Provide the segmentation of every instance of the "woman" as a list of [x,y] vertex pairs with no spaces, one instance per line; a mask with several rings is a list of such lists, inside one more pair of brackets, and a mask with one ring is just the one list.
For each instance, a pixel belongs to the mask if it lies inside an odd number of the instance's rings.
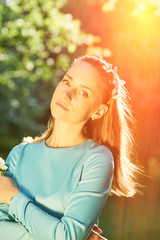
[[[112,65],[106,62],[101,58],[88,56],[84,56],[75,60],[55,90],[52,98],[50,107],[52,117],[47,131],[43,133],[41,137],[37,137],[29,143],[27,139],[25,143],[20,144],[12,149],[7,159],[8,169],[8,173],[11,178],[0,176],[0,195],[1,209],[0,235],[4,239],[16,239],[59,240],[94,239],[102,239],[98,233],[99,230],[94,226],[105,204],[107,197],[111,192],[119,196],[133,196],[136,192],[136,183],[134,179],[135,173],[139,172],[139,168],[134,165],[130,159],[130,155],[132,144],[132,136],[128,121],[133,119],[127,100],[128,94],[124,86],[124,81],[119,79],[116,68],[112,69]],[[91,231],[92,228],[97,231]]]

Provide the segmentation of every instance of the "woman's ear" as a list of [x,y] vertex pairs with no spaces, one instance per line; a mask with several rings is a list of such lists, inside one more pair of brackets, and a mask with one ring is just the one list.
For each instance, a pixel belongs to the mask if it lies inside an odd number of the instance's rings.
[[95,113],[91,116],[92,120],[98,119],[102,117],[106,114],[108,110],[108,106],[104,104],[101,104]]

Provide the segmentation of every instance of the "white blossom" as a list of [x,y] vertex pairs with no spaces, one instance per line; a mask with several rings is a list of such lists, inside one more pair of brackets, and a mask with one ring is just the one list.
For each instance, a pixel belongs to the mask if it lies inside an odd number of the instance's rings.
[[0,157],[0,169],[3,170],[7,170],[9,168],[5,165],[5,161]]

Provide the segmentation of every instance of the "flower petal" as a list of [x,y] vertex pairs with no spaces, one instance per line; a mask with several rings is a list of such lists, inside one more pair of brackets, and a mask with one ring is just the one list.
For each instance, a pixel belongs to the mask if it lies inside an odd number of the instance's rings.
[[4,165],[5,163],[5,162],[0,156],[0,165]]
[[9,168],[5,165],[4,165],[0,168],[3,170],[7,170]]

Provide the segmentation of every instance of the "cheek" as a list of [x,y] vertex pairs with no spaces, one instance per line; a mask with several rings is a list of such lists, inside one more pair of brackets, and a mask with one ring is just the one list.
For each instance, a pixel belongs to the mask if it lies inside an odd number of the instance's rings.
[[55,89],[52,96],[51,103],[51,105],[60,94],[61,90],[60,92],[60,88],[59,83],[58,85]]
[[100,102],[97,100],[93,101],[92,100],[89,104],[85,104],[83,110],[84,108],[84,112],[83,113],[85,118],[87,119],[91,118],[94,113],[96,112],[100,105]]
[[52,113],[54,108],[55,102],[57,95],[58,91],[57,93],[57,90],[55,90],[51,99],[50,106],[51,113]]
[[92,115],[96,110],[96,103],[91,102],[87,102],[87,101],[81,105],[79,103],[79,108],[78,105],[76,109],[77,113],[77,117],[78,115],[81,116],[83,118],[87,119],[91,117]]
[[53,104],[54,100],[53,99],[53,95],[50,103],[50,111],[53,117],[53,111],[54,107]]

